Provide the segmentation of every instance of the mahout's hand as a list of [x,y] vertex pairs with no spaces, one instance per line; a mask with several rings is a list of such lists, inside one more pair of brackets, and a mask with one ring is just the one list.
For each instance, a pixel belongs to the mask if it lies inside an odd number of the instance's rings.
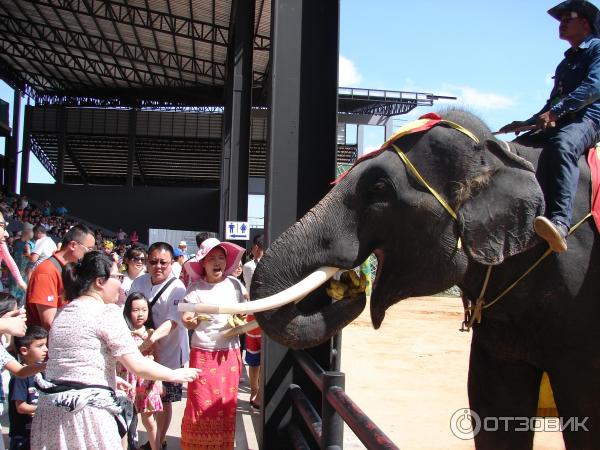
[[500,128],[497,133],[501,134],[514,132],[518,132],[517,130],[527,125],[527,123],[523,121],[514,121]]
[[544,130],[548,128],[554,127],[556,125],[556,121],[558,117],[550,111],[546,111],[538,116],[536,123],[536,125],[540,128]]

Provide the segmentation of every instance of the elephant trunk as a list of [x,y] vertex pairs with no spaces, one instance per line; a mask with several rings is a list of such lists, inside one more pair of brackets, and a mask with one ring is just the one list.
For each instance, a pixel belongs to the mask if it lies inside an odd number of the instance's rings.
[[[281,291],[293,285],[316,269],[324,265],[348,269],[353,267],[356,251],[346,244],[344,249],[335,248],[335,236],[341,231],[331,229],[323,224],[339,223],[344,220],[339,217],[332,221],[327,215],[326,210],[333,210],[322,205],[332,200],[325,198],[322,202],[280,236],[269,248],[258,265],[252,279],[251,298],[260,299]],[[361,313],[366,303],[366,298],[362,296],[356,299],[346,299],[333,303],[324,294],[322,288],[302,301],[286,305],[276,309],[255,314],[257,320],[262,329],[275,341],[292,348],[308,348],[324,342],[337,333]]]

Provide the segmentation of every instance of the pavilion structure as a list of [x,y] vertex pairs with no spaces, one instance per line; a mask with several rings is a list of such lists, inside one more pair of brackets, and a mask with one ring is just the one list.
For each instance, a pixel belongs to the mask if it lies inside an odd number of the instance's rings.
[[[270,243],[328,192],[337,161],[352,162],[357,156],[359,144],[346,142],[345,124],[385,124],[393,116],[409,112],[419,106],[430,106],[441,97],[433,94],[338,88],[339,0],[0,0],[0,78],[14,89],[12,129],[8,126],[8,105],[0,103],[0,135],[7,137],[3,184],[6,191],[16,193],[19,161],[21,192],[34,198],[68,203],[72,213],[110,228],[136,229],[143,239],[147,227],[214,231],[222,236],[225,220],[246,220],[248,192],[266,193],[265,234]],[[289,350],[265,338],[263,345],[264,406],[259,441],[262,448],[278,448],[292,413],[285,394],[286,383],[302,381],[289,357]],[[28,183],[29,162],[32,152],[56,180],[52,186]],[[327,344],[310,351],[324,368],[333,368],[331,348]],[[25,109],[23,130],[19,125],[20,110]]]

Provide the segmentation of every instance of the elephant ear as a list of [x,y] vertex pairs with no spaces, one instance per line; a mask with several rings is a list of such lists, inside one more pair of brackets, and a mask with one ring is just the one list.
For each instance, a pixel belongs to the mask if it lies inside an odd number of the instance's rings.
[[510,152],[509,148],[504,148],[497,140],[487,140],[484,147],[498,159],[491,158],[495,166],[489,181],[459,208],[458,215],[459,231],[465,251],[477,262],[487,265],[496,265],[502,263],[504,259],[524,251],[536,244],[539,240],[534,231],[533,220],[544,212],[544,196],[536,179],[533,167],[529,162]]

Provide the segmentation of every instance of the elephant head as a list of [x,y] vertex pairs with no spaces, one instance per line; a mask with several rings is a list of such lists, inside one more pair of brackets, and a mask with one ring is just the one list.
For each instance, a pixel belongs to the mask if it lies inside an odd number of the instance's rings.
[[[470,263],[498,265],[507,257],[526,250],[537,242],[532,226],[533,218],[543,212],[543,196],[530,163],[511,153],[505,144],[494,140],[488,128],[477,118],[466,112],[454,110],[444,114],[444,119],[461,125],[477,138],[440,123],[427,131],[404,135],[394,143],[418,171],[422,179],[410,171],[394,149],[390,148],[359,161],[316,206],[272,243],[260,262],[253,276],[251,298],[260,299],[287,288],[322,265],[348,269],[358,266],[373,252],[378,258],[378,267],[370,301],[371,318],[375,329],[381,325],[388,307],[407,297],[434,294],[460,282]],[[325,300],[323,289],[319,289],[303,301],[256,314],[258,323],[271,338],[292,348],[304,348],[322,343],[358,316],[366,304],[365,298],[347,299],[333,303]],[[428,184],[456,213],[455,219],[423,183]]]

